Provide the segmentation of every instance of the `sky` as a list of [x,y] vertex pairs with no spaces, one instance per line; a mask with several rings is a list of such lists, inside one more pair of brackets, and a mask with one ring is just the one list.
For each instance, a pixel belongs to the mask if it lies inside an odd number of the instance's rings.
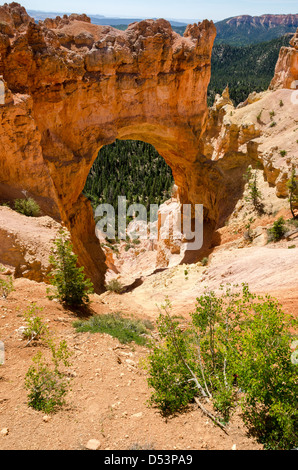
[[188,19],[201,20],[206,18],[210,20],[219,20],[234,16],[246,14],[254,16],[260,15],[268,13],[273,14],[298,14],[298,0],[252,0],[248,1],[232,0],[145,0],[113,0],[109,2],[100,0],[51,0],[50,2],[39,0],[17,0],[28,9],[47,11],[68,12],[94,14],[100,14],[106,16],[114,16],[137,18],[157,18]]

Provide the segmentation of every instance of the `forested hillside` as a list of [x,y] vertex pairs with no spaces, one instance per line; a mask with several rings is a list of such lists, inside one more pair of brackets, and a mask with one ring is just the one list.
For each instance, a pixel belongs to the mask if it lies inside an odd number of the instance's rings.
[[208,91],[208,106],[212,105],[216,93],[221,93],[228,83],[230,95],[236,105],[245,100],[249,94],[253,91],[259,92],[267,89],[274,75],[275,67],[281,46],[288,46],[291,35],[287,35],[280,38],[272,40],[268,42],[256,44],[244,47],[237,47],[226,44],[215,44],[213,49],[212,58],[212,66],[211,79]]
[[85,186],[84,193],[91,201],[94,208],[101,203],[107,203],[112,204],[116,212],[118,208],[118,196],[126,196],[127,200],[128,206],[133,203],[139,203],[145,205],[149,209],[150,204],[160,204],[169,198],[173,181],[172,173],[170,168],[152,145],[139,141],[123,141],[117,140],[112,144],[102,148],[90,172]]
[[288,33],[295,33],[298,26],[298,15],[265,15],[252,17],[248,15],[244,15],[239,17],[229,18],[223,20],[215,23],[217,30],[216,43],[223,43],[237,46],[244,45],[254,44],[267,41],[278,38]]

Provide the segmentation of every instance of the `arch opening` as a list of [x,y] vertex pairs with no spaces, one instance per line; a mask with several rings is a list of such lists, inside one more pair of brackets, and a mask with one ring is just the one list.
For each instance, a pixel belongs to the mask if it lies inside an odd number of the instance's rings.
[[[106,262],[108,269],[106,276],[106,283],[118,276],[130,283],[145,273],[150,274],[157,268],[158,248],[157,242],[158,230],[158,211],[166,201],[178,201],[173,197],[174,181],[172,171],[163,158],[152,145],[140,140],[133,140],[117,140],[111,144],[102,147],[88,175],[83,194],[90,202],[93,210],[97,237],[106,256]],[[121,201],[125,200],[125,238],[120,236],[119,230],[120,222],[118,217]],[[109,226],[111,237],[106,232]],[[108,216],[112,219],[107,222]]]

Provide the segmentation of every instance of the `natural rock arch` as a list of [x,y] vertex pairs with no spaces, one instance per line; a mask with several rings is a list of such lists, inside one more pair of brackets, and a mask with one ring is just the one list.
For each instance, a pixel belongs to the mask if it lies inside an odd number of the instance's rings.
[[212,226],[218,221],[221,207],[226,201],[228,190],[221,170],[203,155],[201,138],[207,123],[207,91],[211,70],[211,53],[216,31],[213,23],[206,20],[201,23],[188,26],[183,38],[174,32],[166,20],[149,20],[133,24],[124,32],[108,27],[92,25],[87,17],[74,15],[47,21],[36,25],[21,6],[14,3],[0,8],[0,16],[7,26],[0,34],[0,70],[6,85],[5,106],[0,106],[1,132],[0,190],[3,196],[10,198],[18,196],[24,190],[38,201],[45,212],[63,221],[71,231],[74,247],[98,291],[103,287],[105,269],[104,256],[95,236],[93,216],[90,203],[81,195],[88,173],[101,147],[118,139],[143,140],[153,145],[171,167],[182,201],[203,204],[206,218]]

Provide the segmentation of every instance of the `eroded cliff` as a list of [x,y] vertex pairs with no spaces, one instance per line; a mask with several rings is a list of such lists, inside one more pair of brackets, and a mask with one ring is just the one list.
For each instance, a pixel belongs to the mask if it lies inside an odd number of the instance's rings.
[[169,23],[164,20],[150,20],[130,25],[125,33],[112,28],[92,25],[87,17],[72,16],[45,21],[37,26],[19,4],[13,3],[0,8],[1,30],[1,61],[0,70],[6,86],[5,104],[0,107],[1,129],[5,139],[1,139],[1,187],[6,197],[13,198],[25,191],[37,200],[45,213],[62,220],[71,231],[74,244],[80,260],[97,286],[102,286],[105,268],[103,254],[96,240],[92,211],[82,192],[89,170],[101,146],[112,142],[116,139],[139,139],[152,143],[172,168],[182,201],[205,203],[207,219],[215,221],[217,217],[216,193],[220,176],[201,153],[201,136],[206,125],[207,113],[206,94],[210,76],[211,51],[216,32],[213,23],[208,21],[188,26],[183,38],[173,32]]

